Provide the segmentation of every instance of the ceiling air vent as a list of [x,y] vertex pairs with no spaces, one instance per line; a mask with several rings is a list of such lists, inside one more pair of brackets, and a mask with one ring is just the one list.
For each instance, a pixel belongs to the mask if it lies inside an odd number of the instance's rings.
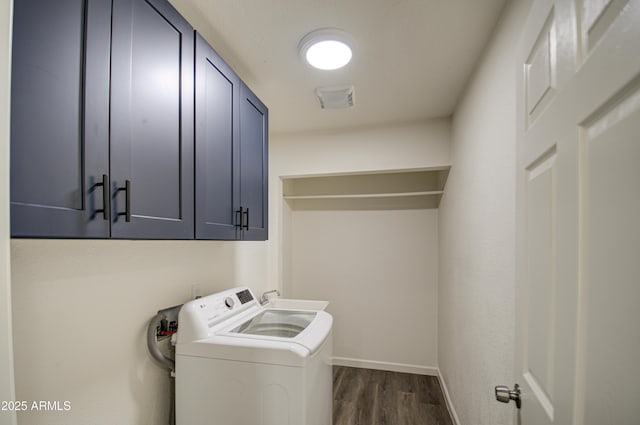
[[351,86],[321,87],[316,89],[316,94],[323,109],[340,109],[353,107],[355,103],[355,91],[354,86],[350,85]]

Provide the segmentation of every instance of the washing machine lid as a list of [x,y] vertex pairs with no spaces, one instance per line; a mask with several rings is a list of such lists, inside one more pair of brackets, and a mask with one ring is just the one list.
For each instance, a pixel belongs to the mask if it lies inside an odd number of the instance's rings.
[[262,309],[250,317],[243,317],[241,321],[231,321],[220,329],[215,335],[193,342],[176,345],[176,355],[201,357],[215,359],[222,359],[304,367],[308,358],[314,355],[331,336],[333,318],[325,311]]

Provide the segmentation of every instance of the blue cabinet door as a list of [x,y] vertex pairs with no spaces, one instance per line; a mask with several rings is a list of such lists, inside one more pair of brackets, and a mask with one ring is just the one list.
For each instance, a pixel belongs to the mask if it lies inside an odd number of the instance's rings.
[[192,27],[166,0],[113,0],[111,98],[111,222],[111,236],[115,238],[172,239],[192,239],[194,235],[194,180],[193,99],[194,35]]
[[11,231],[13,237],[104,238],[109,236],[109,197],[107,192],[109,167],[108,139],[109,135],[109,70],[111,15],[111,2],[103,0],[70,0],[62,2],[46,0],[22,0],[14,2],[11,117]]
[[196,239],[233,240],[239,238],[240,179],[239,168],[239,103],[240,79],[205,40],[196,33],[195,97],[196,115],[195,141],[196,191],[195,201]]
[[268,240],[268,109],[245,84],[242,84],[240,94],[240,164],[241,222],[242,232],[241,239],[246,240]]

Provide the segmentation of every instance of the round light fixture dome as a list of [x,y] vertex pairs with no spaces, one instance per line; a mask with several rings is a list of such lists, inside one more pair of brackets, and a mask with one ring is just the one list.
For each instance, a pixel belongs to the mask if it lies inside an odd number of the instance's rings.
[[352,51],[350,45],[350,37],[343,31],[331,28],[326,28],[311,32],[302,39],[299,45],[300,56],[313,67],[323,70],[333,70],[341,68],[350,62],[352,55]]

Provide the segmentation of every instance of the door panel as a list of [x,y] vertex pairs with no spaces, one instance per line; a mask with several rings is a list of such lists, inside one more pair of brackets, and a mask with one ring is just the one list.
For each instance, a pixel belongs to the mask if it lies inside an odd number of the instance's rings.
[[[111,127],[111,176],[113,204],[112,211],[112,237],[170,239],[193,238],[193,30],[168,2],[160,0],[115,0],[114,5],[113,27],[114,31],[112,52],[113,62],[112,72]],[[128,210],[132,220],[128,223],[123,215]],[[125,189],[129,180],[129,194]]]
[[25,0],[16,3],[14,9],[12,75],[11,170],[11,200],[12,236],[57,237],[109,237],[109,222],[95,210],[103,208],[102,188],[94,187],[94,183],[102,181],[102,174],[108,174],[108,110],[109,80],[110,2],[74,0],[60,3],[40,0]]
[[629,0],[583,0],[579,2],[582,7],[582,18],[581,22],[583,46],[584,52],[587,54],[592,50],[616,19]]
[[[144,2],[136,1],[132,4],[134,17],[132,36],[131,99],[131,175],[136,187],[136,195],[132,204],[133,215],[174,219],[180,219],[180,117],[181,34],[155,10]],[[144,196],[147,188],[151,189],[152,196]],[[138,190],[145,191],[137,194]]]
[[548,104],[552,101],[555,93],[556,70],[556,46],[557,42],[556,33],[556,28],[552,9],[546,19],[528,58],[525,64],[526,98],[528,123],[531,124],[544,108]]
[[248,221],[248,229],[243,230],[243,240],[266,240],[268,236],[268,201],[268,111],[265,105],[243,84],[241,88],[240,121],[241,127],[240,134],[241,154],[240,163],[241,205],[243,209],[243,222]]
[[217,239],[232,240],[237,238],[236,213],[240,207],[239,189],[239,101],[240,81],[238,77],[207,43],[201,36],[197,34],[196,42],[196,239]]
[[13,113],[17,118],[12,125],[15,154],[18,160],[22,159],[13,170],[13,180],[25,186],[16,195],[19,201],[25,203],[80,210],[83,205],[82,152],[83,50],[84,28],[84,1],[77,0],[58,5],[52,2],[17,2],[16,9],[14,63],[14,80]]
[[637,221],[640,216],[640,144],[637,136],[640,132],[640,92],[636,91],[602,115],[599,119],[585,128],[585,183],[584,192],[586,212],[585,235],[589,242],[585,249],[584,278],[582,282],[581,325],[584,329],[579,362],[583,379],[581,399],[584,421],[587,425],[604,423],[633,424],[638,422],[640,393],[637,383],[640,379],[640,341],[638,326],[640,322],[640,286],[638,280],[640,265],[638,258],[640,251],[640,226]]
[[550,153],[546,154],[528,168],[526,211],[527,222],[526,237],[526,295],[528,305],[526,315],[525,342],[526,350],[523,370],[525,379],[530,386],[534,395],[547,414],[547,421],[553,416],[554,382],[554,362],[555,312],[554,308],[556,295],[555,264],[556,239],[555,228],[556,215],[555,210],[557,203],[555,199],[556,187],[556,154],[555,147]]
[[[639,168],[640,96],[640,0],[551,0],[535,1],[524,31],[520,47],[522,70],[518,87],[520,107],[519,117],[517,217],[516,358],[516,372],[522,388],[522,407],[517,417],[520,424],[633,424],[640,415],[640,392],[635,384],[640,380],[640,340],[638,334],[640,291],[636,281],[639,274],[640,230],[637,219],[640,214]],[[537,59],[546,47],[549,39],[549,59]],[[555,47],[550,32],[550,16],[555,28]],[[551,64],[556,61],[555,77]]]

